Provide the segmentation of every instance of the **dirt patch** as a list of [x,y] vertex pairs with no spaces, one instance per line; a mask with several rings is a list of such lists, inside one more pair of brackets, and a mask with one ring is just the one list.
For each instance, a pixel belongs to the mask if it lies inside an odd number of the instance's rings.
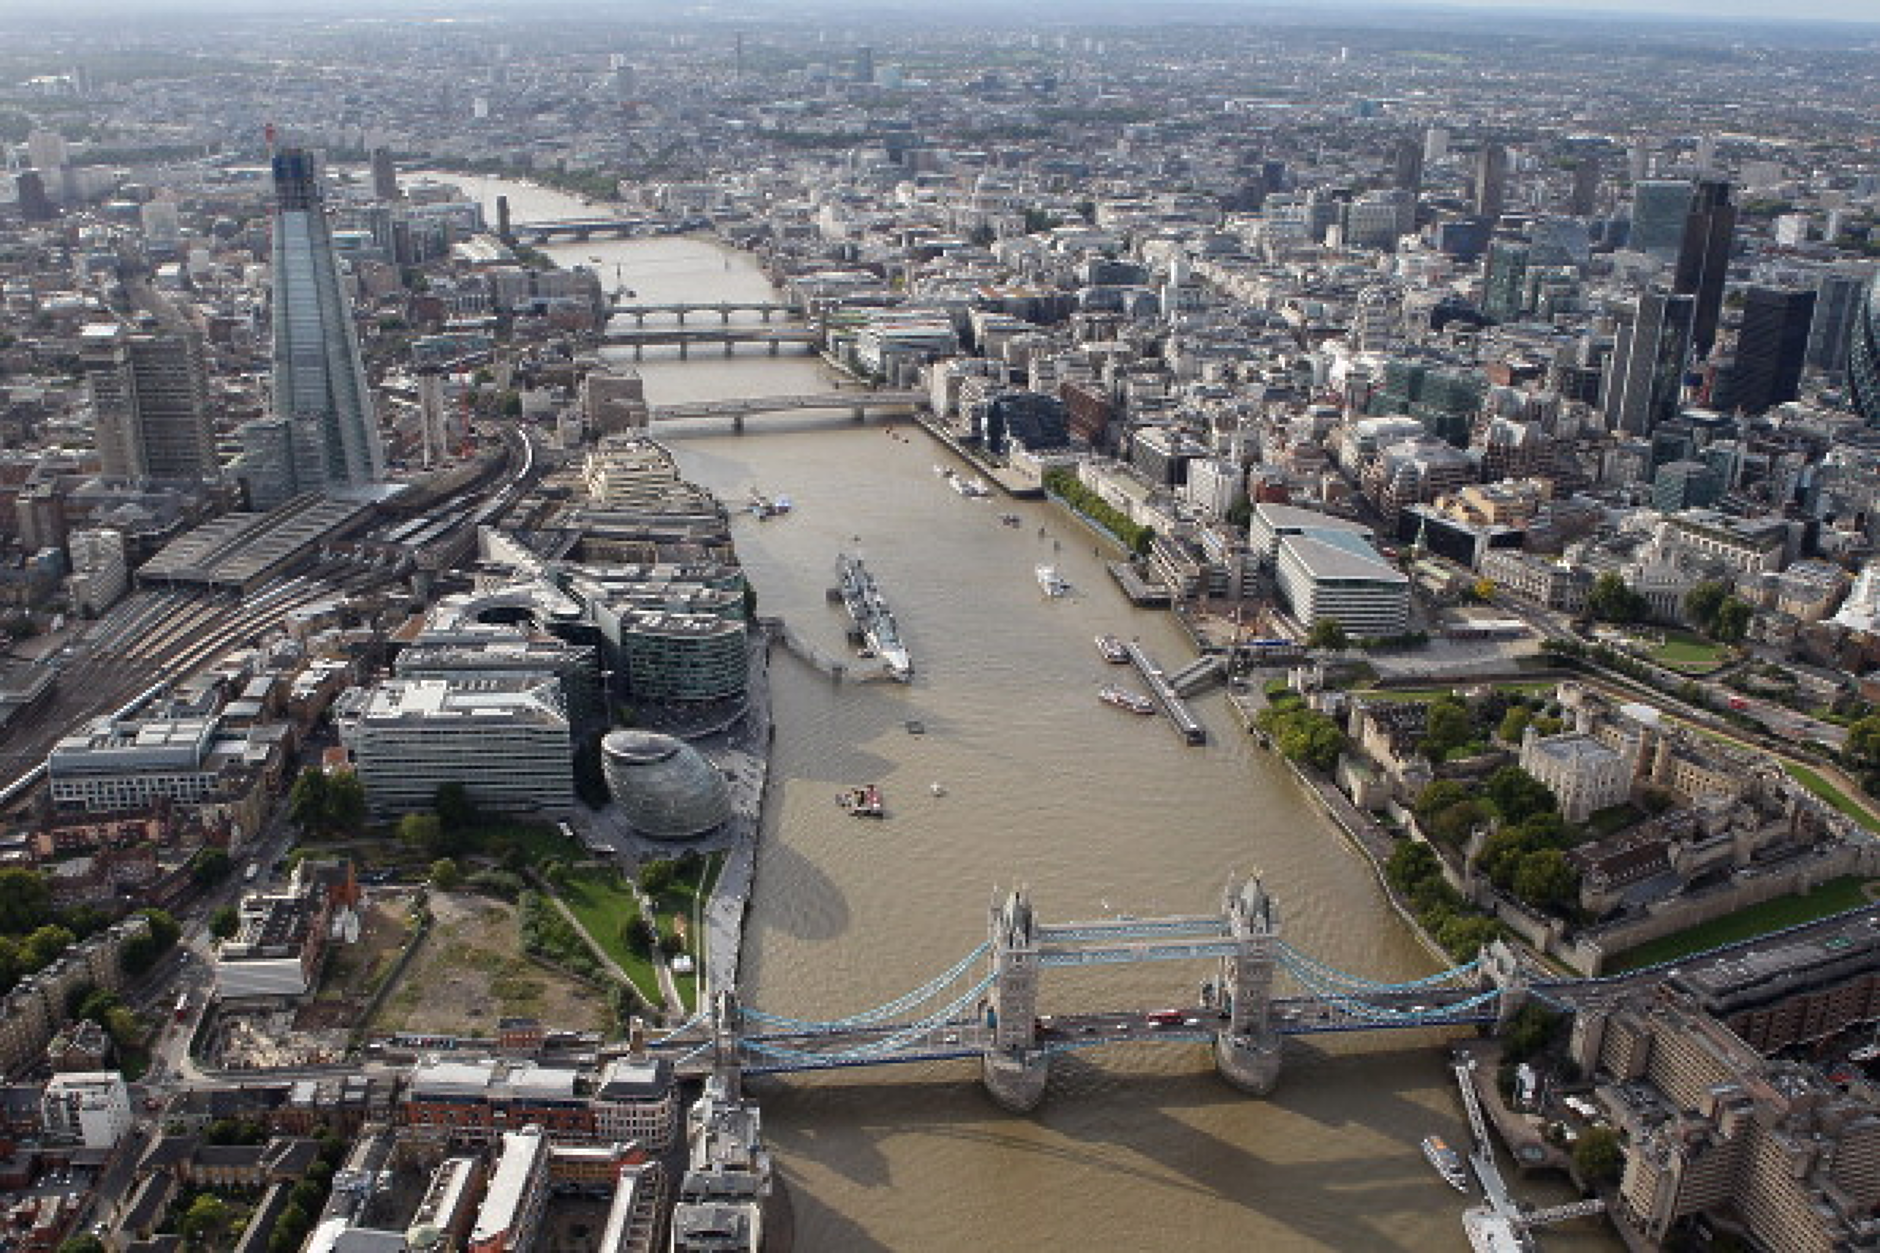
[[431,931],[372,1023],[373,1031],[492,1036],[503,1017],[532,1017],[564,1030],[607,1030],[612,1026],[604,995],[522,954],[514,905],[474,894],[433,892],[429,898],[434,920]]
[[297,1030],[321,1030],[351,1026],[360,1019],[374,991],[393,967],[414,926],[408,898],[402,896],[371,898],[362,915],[359,939],[351,944],[335,941],[329,950],[316,998],[300,1006],[295,1022]]

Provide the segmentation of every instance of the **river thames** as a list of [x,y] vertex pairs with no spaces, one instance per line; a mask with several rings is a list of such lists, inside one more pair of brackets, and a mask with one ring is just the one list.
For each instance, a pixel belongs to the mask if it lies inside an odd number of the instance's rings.
[[[686,473],[736,507],[755,489],[792,498],[794,512],[765,522],[739,513],[733,532],[764,615],[779,615],[824,654],[844,654],[846,619],[824,599],[839,551],[859,546],[895,611],[918,671],[912,684],[836,682],[779,650],[772,665],[776,742],[739,992],[750,1005],[800,1018],[839,1017],[886,1001],[938,974],[983,940],[994,893],[1023,883],[1044,921],[1213,911],[1230,874],[1261,874],[1278,901],[1285,939],[1328,964],[1375,978],[1415,978],[1437,968],[1387,907],[1372,873],[1283,767],[1242,735],[1218,695],[1195,705],[1212,734],[1208,747],[1187,748],[1164,719],[1136,718],[1097,702],[1097,687],[1117,676],[1091,646],[1099,632],[1136,639],[1173,670],[1194,652],[1167,613],[1133,609],[1110,582],[1091,534],[1048,504],[963,499],[934,471],[954,458],[913,425],[803,413],[750,419],[746,435],[705,422],[662,433]],[[1002,1113],[982,1091],[972,1063],[861,1070],[759,1083],[766,1137],[793,1198],[799,1250],[1025,1250],[1234,1248],[1428,1251],[1462,1249],[1461,1199],[1424,1161],[1418,1142],[1431,1132],[1464,1144],[1468,1135],[1436,1031],[1405,1031],[1288,1042],[1278,1091],[1261,1101],[1228,1089],[1200,1045],[1133,1045],[1058,1058],[1044,1105],[1028,1118]],[[557,244],[546,250],[562,265],[591,264],[648,303],[763,298],[771,289],[751,257],[695,238]],[[639,365],[651,404],[830,390],[829,373],[814,356],[721,355],[712,347],[680,362],[672,349],[650,350]],[[1177,962],[1046,973],[1041,1011],[1190,1004],[1210,970]],[[571,196],[469,176],[456,181],[489,204],[504,191],[517,222],[581,212]],[[890,819],[857,823],[833,803],[839,789],[864,782],[882,787]],[[1542,1234],[1543,1248],[1573,1252],[1619,1248],[1606,1234],[1578,1227]],[[1054,561],[1076,590],[1061,601],[1042,597],[1033,570]],[[1518,1181],[1518,1192],[1539,1204],[1566,1198],[1564,1185]]]

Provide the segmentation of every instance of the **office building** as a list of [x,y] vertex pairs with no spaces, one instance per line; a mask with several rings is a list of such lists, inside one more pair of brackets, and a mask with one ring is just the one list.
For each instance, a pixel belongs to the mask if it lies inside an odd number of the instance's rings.
[[1863,268],[1838,268],[1819,274],[1816,285],[1816,303],[1810,331],[1806,360],[1807,367],[1838,375],[1847,369],[1853,326],[1871,274]]
[[1856,311],[1852,326],[1848,361],[1849,381],[1854,408],[1869,426],[1880,426],[1880,272],[1870,281]]
[[1588,156],[1581,158],[1574,167],[1568,206],[1569,215],[1575,217],[1590,217],[1595,213],[1599,183],[1599,164],[1596,157]]
[[341,740],[351,753],[370,807],[379,814],[431,809],[440,785],[462,783],[474,804],[493,813],[564,812],[572,806],[572,741],[561,685],[550,676],[461,680],[399,679],[347,694],[336,708]]
[[1645,180],[1634,184],[1628,245],[1632,250],[1645,253],[1665,261],[1673,261],[1678,257],[1692,203],[1692,186],[1684,180]]
[[73,605],[81,612],[93,616],[100,614],[122,597],[128,587],[128,574],[124,536],[121,531],[110,529],[74,530],[68,537],[67,546],[72,572],[70,578]]
[[1477,155],[1474,180],[1473,205],[1475,213],[1492,224],[1501,214],[1505,205],[1508,164],[1507,150],[1502,144],[1485,143]]
[[112,322],[89,325],[80,333],[80,355],[94,409],[94,435],[104,476],[137,483],[155,479],[203,479],[217,474],[213,424],[207,402],[207,379],[201,339],[191,330],[177,327],[138,332]]
[[1693,297],[1654,290],[1638,295],[1627,319],[1620,326],[1604,383],[1602,407],[1609,429],[1639,435],[1649,434],[1654,427],[1677,415],[1689,349],[1693,311]]
[[1728,408],[1757,415],[1776,405],[1796,398],[1807,352],[1817,296],[1814,290],[1790,290],[1754,285],[1746,290]]
[[133,1120],[128,1090],[122,1075],[113,1071],[57,1073],[48,1081],[41,1100],[42,1121],[48,1137],[55,1142],[77,1143],[88,1149],[110,1149],[129,1131]]
[[276,195],[272,238],[273,397],[276,417],[289,425],[286,469],[291,478],[289,494],[310,491],[339,495],[378,483],[384,475],[384,454],[367,384],[349,300],[341,280],[314,157],[301,149],[284,149],[272,159]]
[[[1664,988],[1626,998],[1605,1013],[1580,1015],[1574,1023],[1572,1052],[1583,1073],[1597,1076],[1596,1098],[1628,1143],[1613,1215],[1635,1246],[1662,1247],[1676,1228],[1706,1214],[1727,1219],[1748,1246],[1794,1253],[1835,1253],[1880,1245],[1880,1223],[1873,1217],[1880,1200],[1880,1115],[1862,1083],[1844,1092],[1807,1064],[1766,1059],[1679,989],[1683,975]],[[1733,962],[1725,977],[1735,982],[1759,974],[1753,963]]]
[[549,1141],[541,1128],[532,1126],[503,1134],[501,1154],[490,1177],[488,1189],[466,1246],[468,1253],[523,1253],[531,1247],[549,1197]]
[[1414,198],[1421,192],[1424,161],[1424,145],[1413,137],[1405,136],[1398,140],[1393,149],[1393,185],[1396,189],[1404,191]]
[[1408,628],[1409,579],[1385,561],[1370,545],[1343,531],[1318,534],[1286,536],[1279,541],[1276,582],[1280,597],[1295,620],[1307,630],[1328,619],[1336,621],[1351,637],[1389,637],[1403,634]]
[[596,1085],[591,1103],[595,1121],[595,1137],[602,1144],[636,1142],[651,1153],[661,1153],[676,1140],[680,1121],[680,1088],[667,1060],[643,1055],[616,1057],[606,1063]]
[[389,150],[381,147],[373,150],[371,154],[371,170],[374,197],[382,201],[394,201],[399,195],[396,166]]
[[1499,322],[1516,320],[1523,311],[1523,302],[1530,257],[1530,246],[1516,241],[1496,239],[1490,243],[1485,268],[1482,310],[1489,317]]
[[1687,460],[1677,460],[1661,465],[1654,476],[1652,487],[1652,506],[1661,512],[1669,513],[1712,505],[1722,493],[1722,485],[1718,476],[1705,463]]
[[1708,355],[1715,340],[1720,317],[1725,279],[1734,237],[1737,209],[1731,198],[1731,186],[1727,181],[1707,179],[1699,181],[1694,192],[1679,247],[1673,283],[1673,292],[1694,297],[1691,343],[1693,355],[1700,360]]

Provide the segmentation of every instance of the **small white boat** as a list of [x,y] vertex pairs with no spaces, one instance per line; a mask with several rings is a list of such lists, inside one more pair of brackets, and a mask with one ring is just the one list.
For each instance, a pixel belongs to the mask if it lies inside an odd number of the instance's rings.
[[1047,597],[1056,598],[1067,596],[1071,590],[1071,586],[1061,575],[1054,565],[1040,564],[1035,567],[1035,575],[1041,589]]
[[930,784],[930,790],[932,794],[937,797],[942,796],[946,794],[946,790],[942,784],[936,781]]
[[1460,1155],[1439,1136],[1431,1135],[1422,1140],[1422,1148],[1426,1157],[1448,1183],[1459,1191],[1468,1191],[1468,1179],[1465,1167]]

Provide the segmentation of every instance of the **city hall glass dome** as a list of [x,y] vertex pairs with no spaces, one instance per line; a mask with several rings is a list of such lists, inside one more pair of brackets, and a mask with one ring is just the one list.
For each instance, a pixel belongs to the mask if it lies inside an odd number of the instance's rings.
[[609,790],[632,829],[653,839],[680,840],[703,834],[728,820],[731,804],[725,781],[717,769],[696,749],[675,737],[631,729],[611,731],[602,742],[602,768]]

